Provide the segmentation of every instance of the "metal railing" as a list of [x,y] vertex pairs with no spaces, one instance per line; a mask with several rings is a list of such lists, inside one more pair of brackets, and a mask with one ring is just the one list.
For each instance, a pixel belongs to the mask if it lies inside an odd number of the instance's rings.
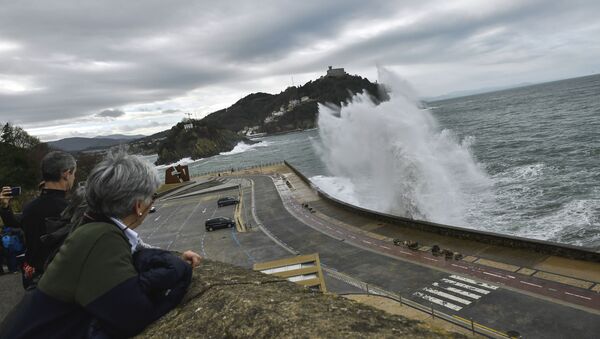
[[[430,306],[423,305],[412,300],[403,297],[399,294],[387,291],[375,285],[364,282],[321,264],[324,271],[331,277],[335,279],[340,280],[365,292],[369,295],[375,295],[387,298],[397,302],[402,306],[408,306],[428,314],[435,318],[443,320],[468,330],[475,334],[482,335],[491,338],[514,338],[505,333],[485,326],[477,323],[470,319],[465,319],[454,315],[450,315],[434,309],[432,305]],[[366,293],[341,293],[340,295],[364,294]]]
[[260,163],[258,164],[239,167],[231,166],[217,168],[209,171],[196,171],[192,168],[190,171],[190,174],[195,177],[200,176],[215,176],[219,174],[226,175],[224,174],[241,171],[246,171],[255,169],[257,170],[261,170],[268,167],[281,165],[285,165],[285,161],[276,161],[272,162]]

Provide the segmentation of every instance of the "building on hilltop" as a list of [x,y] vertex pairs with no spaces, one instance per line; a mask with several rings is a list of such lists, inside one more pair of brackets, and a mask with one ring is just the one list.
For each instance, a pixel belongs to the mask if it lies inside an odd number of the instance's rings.
[[327,76],[330,77],[342,77],[346,75],[348,75],[347,74],[344,69],[345,68],[332,68],[332,66],[329,66],[327,72]]

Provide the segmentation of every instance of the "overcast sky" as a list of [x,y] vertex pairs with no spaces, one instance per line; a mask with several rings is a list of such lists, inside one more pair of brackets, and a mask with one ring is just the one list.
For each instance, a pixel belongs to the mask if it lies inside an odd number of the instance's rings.
[[600,1],[506,1],[375,1],[371,0],[299,1],[61,1],[26,1],[0,0],[0,122],[11,121],[44,140],[73,136],[92,136],[116,133],[148,134],[169,128],[189,111],[199,117],[228,106],[249,93],[260,91],[278,93],[292,84],[299,85],[323,75],[328,65],[343,67],[350,73],[376,80],[376,64],[387,66],[410,82],[422,96],[435,96],[457,91],[551,80],[586,75],[600,71]]

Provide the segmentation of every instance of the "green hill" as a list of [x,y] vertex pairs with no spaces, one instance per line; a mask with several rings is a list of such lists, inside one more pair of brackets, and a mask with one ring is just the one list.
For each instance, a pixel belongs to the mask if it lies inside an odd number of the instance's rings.
[[365,91],[376,103],[385,100],[387,96],[376,83],[372,83],[365,77],[347,75],[332,77],[325,76],[298,87],[290,87],[278,94],[256,93],[248,95],[229,107],[212,113],[200,120],[189,119],[179,123],[168,130],[138,140],[130,144],[135,152],[146,153],[158,153],[157,165],[174,162],[187,157],[195,159],[208,157],[231,150],[241,141],[252,143],[246,136],[258,133],[270,134],[315,128],[319,103],[339,105],[349,100],[353,95]]

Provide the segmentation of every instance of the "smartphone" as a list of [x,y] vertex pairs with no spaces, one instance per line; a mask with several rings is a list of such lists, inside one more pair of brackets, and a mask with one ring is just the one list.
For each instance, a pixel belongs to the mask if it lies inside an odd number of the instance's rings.
[[11,187],[11,196],[14,197],[19,196],[21,193],[21,187]]

